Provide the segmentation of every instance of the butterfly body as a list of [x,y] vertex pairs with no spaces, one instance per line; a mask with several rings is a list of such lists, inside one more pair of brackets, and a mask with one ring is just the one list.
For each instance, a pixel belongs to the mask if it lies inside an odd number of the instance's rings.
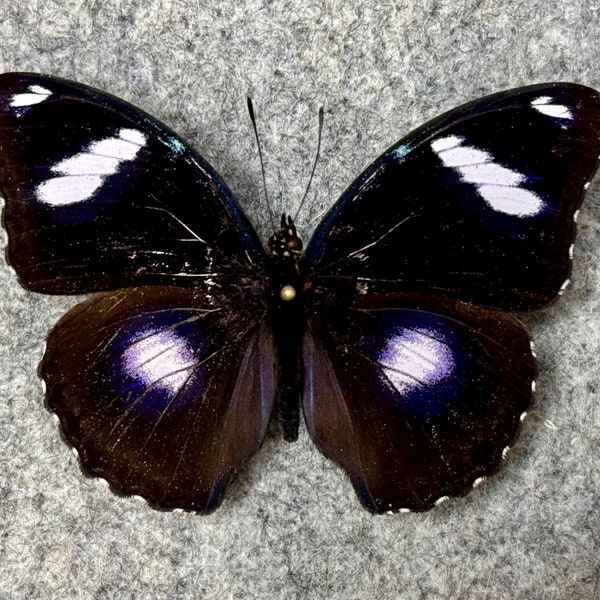
[[462,495],[499,467],[531,401],[536,369],[530,338],[516,314],[542,307],[558,296],[570,271],[575,215],[598,164],[600,149],[600,99],[596,90],[570,83],[541,84],[504,92],[471,102],[436,118],[393,145],[358,177],[320,222],[304,252],[293,221],[285,215],[265,250],[229,189],[210,165],[160,122],[121,100],[83,85],[44,75],[10,72],[0,76],[0,189],[5,201],[3,221],[8,234],[7,258],[26,288],[47,294],[96,293],[64,316],[50,332],[40,372],[46,384],[46,400],[88,473],[105,478],[116,492],[141,495],[155,507],[211,512],[221,503],[228,480],[261,445],[272,415],[277,414],[286,440],[297,439],[300,406],[308,432],[319,449],[347,472],[362,504],[371,511],[428,510],[447,496]]
[[271,264],[269,281],[270,285],[270,321],[277,349],[278,363],[276,380],[278,381],[277,400],[277,410],[284,437],[288,441],[294,441],[298,438],[299,416],[299,400],[301,393],[302,374],[301,357],[302,338],[306,321],[304,306],[304,282],[299,270],[299,261],[301,256],[302,244],[291,217],[281,216],[281,228],[272,235],[268,243]]

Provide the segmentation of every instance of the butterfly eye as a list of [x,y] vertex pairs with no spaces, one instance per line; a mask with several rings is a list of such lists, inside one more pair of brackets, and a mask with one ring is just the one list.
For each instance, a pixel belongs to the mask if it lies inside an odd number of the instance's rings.
[[303,246],[300,238],[296,235],[292,235],[286,242],[286,246],[289,251],[294,253],[301,251]]

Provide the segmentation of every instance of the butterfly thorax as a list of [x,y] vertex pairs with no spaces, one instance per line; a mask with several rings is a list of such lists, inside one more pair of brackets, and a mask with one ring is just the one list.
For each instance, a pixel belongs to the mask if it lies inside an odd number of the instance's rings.
[[285,440],[292,441],[298,438],[299,404],[301,382],[300,347],[305,324],[302,293],[303,287],[298,266],[301,254],[302,244],[291,217],[282,215],[281,228],[272,235],[268,242],[270,254],[270,278],[271,327],[274,334],[278,356],[277,387],[277,410]]

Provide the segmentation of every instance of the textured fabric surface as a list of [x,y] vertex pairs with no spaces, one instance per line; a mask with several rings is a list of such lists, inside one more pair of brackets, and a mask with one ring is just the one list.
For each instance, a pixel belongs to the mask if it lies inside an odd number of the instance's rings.
[[[43,392],[35,373],[48,328],[78,299],[37,295],[20,289],[13,272],[0,260],[0,598],[252,598],[405,599],[600,598],[599,408],[600,332],[600,181],[595,180],[581,212],[571,285],[554,305],[527,318],[538,352],[539,376],[535,403],[501,472],[464,498],[449,501],[426,514],[372,516],[361,508],[345,475],[318,453],[303,428],[297,444],[286,444],[274,428],[260,451],[234,481],[222,507],[211,516],[156,512],[137,499],[115,497],[101,481],[82,477],[75,456],[60,439],[55,422],[43,406]],[[268,229],[258,157],[245,103],[248,93],[254,98],[265,158],[268,188],[275,211],[297,205],[306,186],[316,143],[318,107],[326,107],[322,155],[301,221],[309,231],[315,220],[374,157],[418,124],[469,99],[506,88],[543,81],[568,80],[600,88],[600,5],[594,2],[551,0],[437,0],[292,2],[163,0],[86,2],[80,0],[0,1],[0,70],[35,70],[80,80],[132,101],[180,132],[220,172],[264,235]]]

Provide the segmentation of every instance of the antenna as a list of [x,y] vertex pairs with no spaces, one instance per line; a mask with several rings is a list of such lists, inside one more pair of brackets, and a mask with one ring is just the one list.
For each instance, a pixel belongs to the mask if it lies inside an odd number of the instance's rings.
[[268,197],[264,164],[261,146],[254,113],[252,101],[248,95],[247,100],[247,105],[250,117],[253,127],[255,135],[258,151],[260,163],[263,182],[264,195],[268,210],[272,231],[276,230],[274,218],[270,202]]
[[304,195],[301,200],[297,210],[293,218],[293,222],[296,222],[298,216],[307,196],[311,186],[318,161],[320,154],[322,135],[323,126],[324,120],[324,110],[322,105],[319,110],[318,138],[317,148],[313,165],[308,184]]

